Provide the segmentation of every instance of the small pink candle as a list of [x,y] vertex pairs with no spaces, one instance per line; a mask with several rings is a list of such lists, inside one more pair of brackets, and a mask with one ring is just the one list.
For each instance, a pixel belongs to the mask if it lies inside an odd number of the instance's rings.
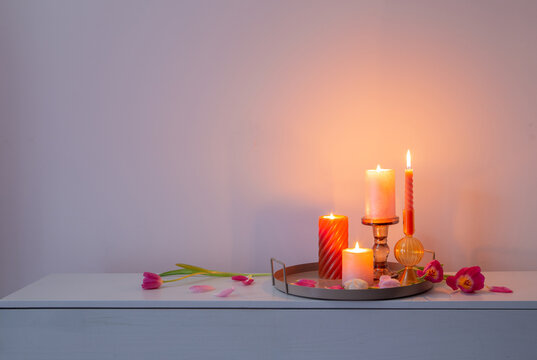
[[395,217],[395,171],[391,169],[382,169],[379,164],[376,170],[366,170],[365,213],[365,217],[372,219],[389,219]]
[[356,279],[362,279],[372,285],[374,280],[373,268],[373,253],[372,249],[364,248],[360,248],[358,242],[356,242],[355,248],[343,249],[342,260],[342,282],[344,283],[349,280]]

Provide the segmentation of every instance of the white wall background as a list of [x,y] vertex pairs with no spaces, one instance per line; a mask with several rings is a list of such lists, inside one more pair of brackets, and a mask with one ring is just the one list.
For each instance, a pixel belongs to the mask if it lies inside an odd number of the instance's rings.
[[[371,244],[371,229],[360,224],[363,208],[364,170],[380,165],[398,170],[398,212],[402,207],[402,187],[406,148],[414,152],[416,218],[417,234],[427,248],[435,249],[449,270],[478,263],[486,270],[536,270],[537,174],[537,1],[230,1],[31,1],[1,0],[0,5],[0,296],[52,272],[118,272],[165,271],[180,261],[225,270],[267,272],[271,255],[292,263],[316,260],[318,216],[333,211],[350,216],[350,237]],[[391,248],[402,234],[401,223],[391,229]]]

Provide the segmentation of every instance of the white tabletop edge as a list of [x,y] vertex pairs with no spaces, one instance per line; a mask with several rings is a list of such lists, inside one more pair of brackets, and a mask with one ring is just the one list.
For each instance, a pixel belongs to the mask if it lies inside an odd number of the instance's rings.
[[187,302],[165,301],[120,303],[116,301],[41,301],[20,301],[0,300],[0,310],[5,309],[123,309],[248,309],[256,310],[271,309],[307,310],[316,309],[336,310],[341,309],[355,310],[366,309],[401,309],[444,310],[452,309],[463,310],[537,310],[537,301],[505,301],[485,302],[487,301],[466,303],[445,301],[446,302],[422,303],[393,303],[386,301],[335,301],[319,300],[319,303],[290,303],[258,302],[252,303],[231,301],[227,302]]
[[[486,310],[490,309],[515,310],[537,310],[537,272],[489,272],[484,274],[491,285],[508,286],[514,290],[513,294],[493,293],[484,290],[472,295],[452,292],[445,284],[438,284],[429,292],[416,296],[392,300],[370,301],[331,301],[302,298],[282,293],[272,287],[270,278],[257,278],[253,285],[245,287],[226,278],[206,278],[190,279],[156,290],[144,290],[140,289],[141,274],[51,274],[11,294],[0,300],[0,309],[10,310],[19,309],[235,309],[358,309],[431,309]],[[216,290],[212,293],[192,294],[187,288],[194,284],[204,284],[213,286]],[[235,286],[235,292],[228,298],[215,298],[214,293],[230,286]]]

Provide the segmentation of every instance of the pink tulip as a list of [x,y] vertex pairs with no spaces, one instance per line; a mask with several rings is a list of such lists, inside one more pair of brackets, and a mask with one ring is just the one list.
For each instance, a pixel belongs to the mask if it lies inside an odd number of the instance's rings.
[[484,275],[482,274],[479,266],[472,266],[474,267],[463,268],[458,271],[455,276],[449,276],[446,280],[447,285],[451,287],[454,291],[455,290],[459,289],[465,293],[472,293],[483,288],[485,279]]
[[443,281],[443,270],[442,266],[438,260],[433,260],[426,265],[423,271],[419,270],[417,272],[418,277],[421,277],[425,275],[425,279],[434,283],[438,283]]
[[161,277],[157,274],[148,272],[144,272],[143,275],[144,277],[142,285],[141,285],[144,290],[154,289],[158,289],[163,283],[163,281]]
[[254,281],[254,279],[252,278],[247,278],[247,279],[242,281],[243,285],[247,286],[252,284]]

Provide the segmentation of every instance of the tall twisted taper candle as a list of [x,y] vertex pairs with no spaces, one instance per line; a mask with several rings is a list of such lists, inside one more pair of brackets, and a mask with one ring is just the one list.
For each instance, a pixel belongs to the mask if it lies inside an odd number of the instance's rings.
[[342,275],[342,251],[348,247],[348,217],[341,215],[331,215],[327,216],[321,216],[319,219],[319,277],[325,279],[341,279]]
[[422,243],[417,239],[413,237],[414,231],[413,184],[413,170],[411,166],[411,157],[409,149],[407,152],[407,167],[405,171],[405,205],[403,211],[403,225],[405,236],[396,243],[394,254],[398,262],[406,267],[400,277],[400,281],[402,285],[410,285],[417,282],[417,276],[414,268],[421,260],[423,256],[424,250]]
[[414,224],[414,215],[413,192],[413,170],[411,167],[411,157],[409,149],[407,152],[407,167],[405,170],[405,200],[403,212],[403,223],[404,233],[409,236],[413,235],[415,231]]

